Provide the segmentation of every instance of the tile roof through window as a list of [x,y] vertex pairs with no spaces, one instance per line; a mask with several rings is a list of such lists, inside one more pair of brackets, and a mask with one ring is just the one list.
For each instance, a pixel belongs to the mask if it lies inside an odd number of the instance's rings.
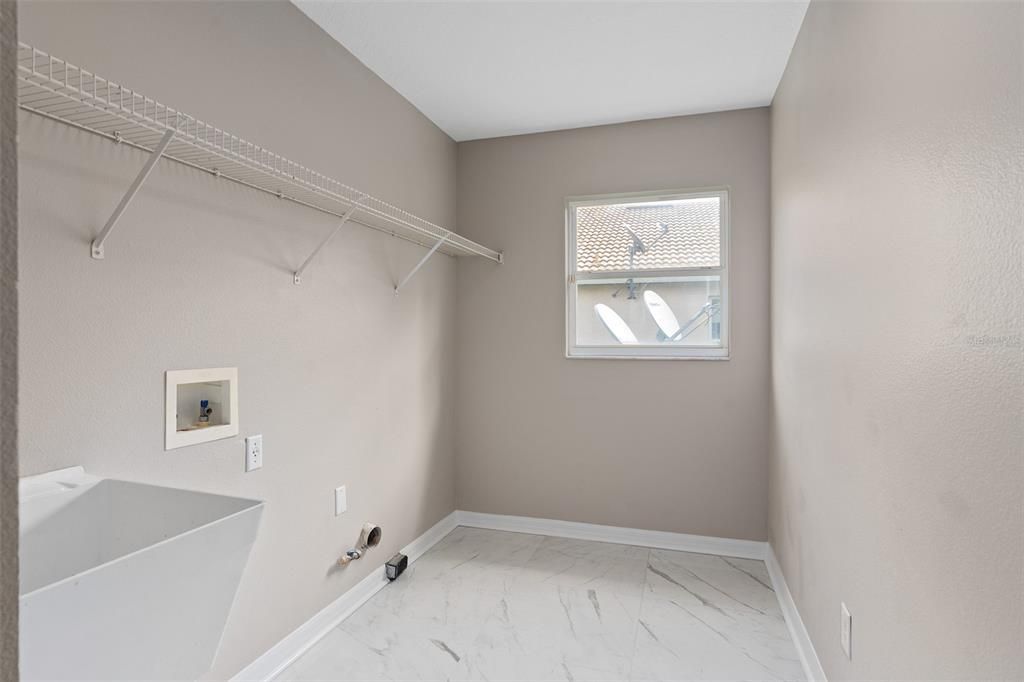
[[[720,263],[720,202],[718,197],[698,198],[659,202],[612,204],[576,207],[577,270],[585,272],[603,272],[625,270],[718,267]],[[630,247],[633,242],[630,229],[644,245],[636,251],[630,266]],[[667,226],[664,230],[659,224]]]

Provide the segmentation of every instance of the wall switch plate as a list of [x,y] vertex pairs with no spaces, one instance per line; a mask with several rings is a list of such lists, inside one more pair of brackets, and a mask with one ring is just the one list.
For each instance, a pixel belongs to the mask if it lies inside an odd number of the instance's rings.
[[337,516],[347,512],[347,495],[346,486],[340,486],[335,489],[335,515]]
[[845,603],[841,603],[841,623],[840,636],[842,648],[848,659],[852,660],[851,649],[852,621],[851,615]]
[[254,470],[262,468],[263,462],[262,435],[246,436],[245,443],[245,471],[250,472]]

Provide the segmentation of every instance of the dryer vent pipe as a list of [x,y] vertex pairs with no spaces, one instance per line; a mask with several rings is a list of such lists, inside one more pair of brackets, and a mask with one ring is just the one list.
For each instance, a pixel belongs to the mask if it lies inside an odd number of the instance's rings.
[[366,523],[362,528],[357,546],[347,551],[343,556],[338,559],[338,565],[344,566],[353,561],[362,558],[364,552],[368,549],[377,546],[381,539],[382,532],[380,527],[372,523]]

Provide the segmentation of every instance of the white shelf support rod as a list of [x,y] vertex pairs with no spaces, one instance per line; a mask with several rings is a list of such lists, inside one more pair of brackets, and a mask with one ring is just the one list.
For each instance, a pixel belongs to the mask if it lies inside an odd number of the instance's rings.
[[98,236],[91,244],[91,255],[93,259],[104,259],[104,243],[107,238],[152,171],[158,161],[173,139],[175,134],[174,129],[168,129],[157,146],[153,149],[149,158],[120,202]]
[[394,292],[397,297],[400,289],[406,285],[410,280],[448,239],[450,233],[445,233],[434,245],[408,274],[395,286]]
[[349,220],[361,203],[368,197],[364,195],[355,201],[342,217],[341,220],[335,228],[317,247],[294,273],[293,278],[293,283],[297,285],[301,284],[302,275],[317,255],[338,233]]

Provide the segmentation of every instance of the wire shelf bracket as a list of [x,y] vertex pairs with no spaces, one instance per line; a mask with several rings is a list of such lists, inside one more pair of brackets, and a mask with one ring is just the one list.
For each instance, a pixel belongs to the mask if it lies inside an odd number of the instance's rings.
[[110,217],[97,237],[91,244],[91,255],[93,259],[101,260],[105,257],[104,243],[122,215],[143,185],[158,161],[173,139],[175,134],[173,130],[167,130],[156,147],[151,153],[149,158]]
[[447,235],[441,237],[434,245],[421,259],[413,269],[394,287],[394,292],[397,297],[400,289],[406,285],[411,279],[426,263],[445,242],[448,238]]
[[306,259],[298,269],[293,273],[293,284],[300,285],[303,274],[310,264],[323,248],[335,237],[345,224],[349,221],[356,210],[359,204],[365,197],[356,201],[342,217],[338,224]]
[[[356,223],[449,255],[482,257],[500,264],[503,254],[277,154],[265,148],[24,43],[18,43],[18,106],[23,110],[149,153],[150,158],[90,248],[94,258],[102,259],[104,243],[161,157],[212,175],[342,219],[343,224]],[[297,284],[307,263],[293,274]],[[327,241],[341,229],[338,225]],[[324,247],[322,243],[311,257]]]

